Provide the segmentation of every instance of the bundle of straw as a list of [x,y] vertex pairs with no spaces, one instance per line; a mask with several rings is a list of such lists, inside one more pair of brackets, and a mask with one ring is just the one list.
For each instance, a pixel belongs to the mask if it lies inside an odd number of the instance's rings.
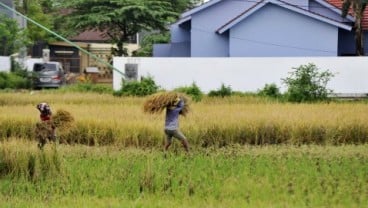
[[38,146],[41,148],[45,145],[48,140],[53,140],[53,125],[51,121],[48,121],[44,122],[40,122],[36,123],[35,134],[37,135],[35,135],[39,143]]
[[173,92],[161,92],[152,95],[148,97],[146,101],[144,103],[143,109],[145,113],[152,113],[150,114],[157,113],[161,113],[165,108],[173,106],[178,97],[184,101],[184,106],[180,113],[181,115],[185,116],[189,111],[189,101],[190,101],[188,97],[181,93]]
[[64,128],[69,127],[74,120],[73,116],[67,111],[60,109],[56,112],[56,114],[52,116],[52,121],[54,126],[60,128]]

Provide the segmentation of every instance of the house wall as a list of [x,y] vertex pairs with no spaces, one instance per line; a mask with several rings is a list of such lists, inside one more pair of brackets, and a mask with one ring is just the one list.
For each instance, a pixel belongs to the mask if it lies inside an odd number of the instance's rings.
[[[8,16],[9,17],[14,17],[14,15],[12,11],[10,11],[7,9],[1,6],[0,7],[0,14],[4,14]],[[13,1],[11,0],[0,0],[0,2],[1,2],[10,7],[13,8]]]
[[189,42],[190,40],[190,31],[187,29],[181,27],[177,24],[173,24],[170,29],[171,35],[171,42],[175,43],[184,42]]
[[[283,91],[286,91],[281,79],[289,76],[289,72],[296,71],[293,68],[310,63],[314,63],[321,71],[328,70],[335,74],[327,87],[333,90],[337,93],[368,93],[368,83],[366,79],[368,76],[368,57],[278,57],[236,58],[135,58],[114,57],[114,67],[124,73],[126,63],[134,63],[138,65],[138,77],[145,76],[152,76],[156,83],[164,89],[169,90],[184,86],[189,86],[194,82],[205,92],[217,89],[223,84],[230,85],[233,90],[245,92],[255,92],[259,89],[261,89],[267,84],[275,83]],[[114,90],[120,90],[122,82],[122,75],[115,70],[113,73],[113,86]]]
[[[355,39],[355,35],[354,31],[348,31],[340,30],[339,35],[339,55],[341,56],[354,55],[356,54]],[[364,34],[364,46],[365,56],[367,56],[368,54],[368,31],[365,31]]]
[[169,57],[189,57],[190,55],[190,25],[189,23],[189,28],[187,24],[181,25],[177,24],[173,24],[170,29],[171,31],[171,43],[170,47],[160,46],[162,47],[155,47],[153,51],[154,57],[160,57],[164,56]]
[[238,14],[250,8],[254,3],[250,1],[242,1],[224,0],[224,1],[209,7],[208,8],[197,13],[192,16],[191,25],[191,57],[229,57],[229,47],[228,38],[224,35],[218,35],[215,31],[235,17],[234,14]]
[[171,49],[170,51],[171,47],[171,44],[153,44],[153,57],[170,57],[171,55],[170,53]]
[[230,57],[240,57],[244,56],[248,57],[267,56],[273,57],[276,56],[337,56],[338,28],[303,15],[272,4],[268,4],[261,9],[233,27],[230,31]]
[[365,55],[368,56],[368,31],[365,31],[364,34],[364,47]]
[[0,56],[0,72],[9,72],[11,68],[11,64],[10,57],[8,56]]
[[342,56],[352,55],[355,54],[355,43],[354,32],[350,31],[342,30],[340,29],[339,33],[338,44],[339,45],[338,52],[339,55]]
[[171,45],[170,52],[170,56],[173,57],[190,57],[190,42],[183,42],[179,43],[172,43]]

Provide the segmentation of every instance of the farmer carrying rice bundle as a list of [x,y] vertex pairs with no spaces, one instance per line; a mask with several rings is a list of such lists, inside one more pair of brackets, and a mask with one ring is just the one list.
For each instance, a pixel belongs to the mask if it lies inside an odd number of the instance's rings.
[[165,151],[167,151],[172,143],[172,137],[177,138],[182,144],[185,150],[189,153],[189,145],[187,139],[184,135],[179,128],[179,115],[185,116],[189,111],[189,99],[185,95],[173,92],[164,92],[162,93],[158,93],[151,96],[145,101],[144,106],[144,112],[149,113],[159,113],[166,109],[165,127],[164,130],[166,137]]
[[47,141],[51,141],[55,142],[56,140],[56,128],[64,128],[69,127],[70,123],[74,121],[74,119],[69,112],[62,110],[58,110],[56,114],[53,117],[51,109],[48,103],[44,102],[40,103],[35,107],[39,110],[40,114],[41,123],[40,121],[36,125],[36,137],[38,140],[38,146],[41,150]]

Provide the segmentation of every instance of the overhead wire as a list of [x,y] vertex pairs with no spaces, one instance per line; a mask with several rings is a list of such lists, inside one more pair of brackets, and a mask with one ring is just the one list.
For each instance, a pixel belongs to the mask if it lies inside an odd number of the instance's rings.
[[76,44],[72,42],[55,32],[51,30],[34,20],[26,16],[14,9],[6,5],[0,1],[0,6],[1,6],[10,11],[15,13],[15,14],[19,15],[24,18],[28,21],[39,27],[49,33],[60,39],[73,46],[77,48],[82,52],[92,57],[97,61],[107,66],[120,74],[124,77],[126,76],[124,73],[119,70],[109,63],[104,60],[100,58],[94,54],[82,48]]

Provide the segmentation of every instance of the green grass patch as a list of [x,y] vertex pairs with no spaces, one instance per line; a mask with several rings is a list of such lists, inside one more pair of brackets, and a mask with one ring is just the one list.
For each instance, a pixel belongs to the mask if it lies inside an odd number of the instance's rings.
[[[69,146],[60,145],[56,147],[58,156],[61,162],[61,174],[55,176],[50,174],[41,180],[31,180],[25,177],[16,177],[11,173],[1,176],[0,196],[1,207],[116,207],[271,207],[364,207],[368,202],[367,194],[368,186],[368,153],[366,145],[354,146],[266,146],[262,147],[246,146],[235,146],[227,148],[194,149],[190,155],[185,154],[178,144],[174,144],[170,152],[166,155],[159,150],[121,149],[110,146],[101,147]],[[5,142],[2,147],[23,149],[28,145],[9,146]],[[45,151],[52,148],[48,145]]]

